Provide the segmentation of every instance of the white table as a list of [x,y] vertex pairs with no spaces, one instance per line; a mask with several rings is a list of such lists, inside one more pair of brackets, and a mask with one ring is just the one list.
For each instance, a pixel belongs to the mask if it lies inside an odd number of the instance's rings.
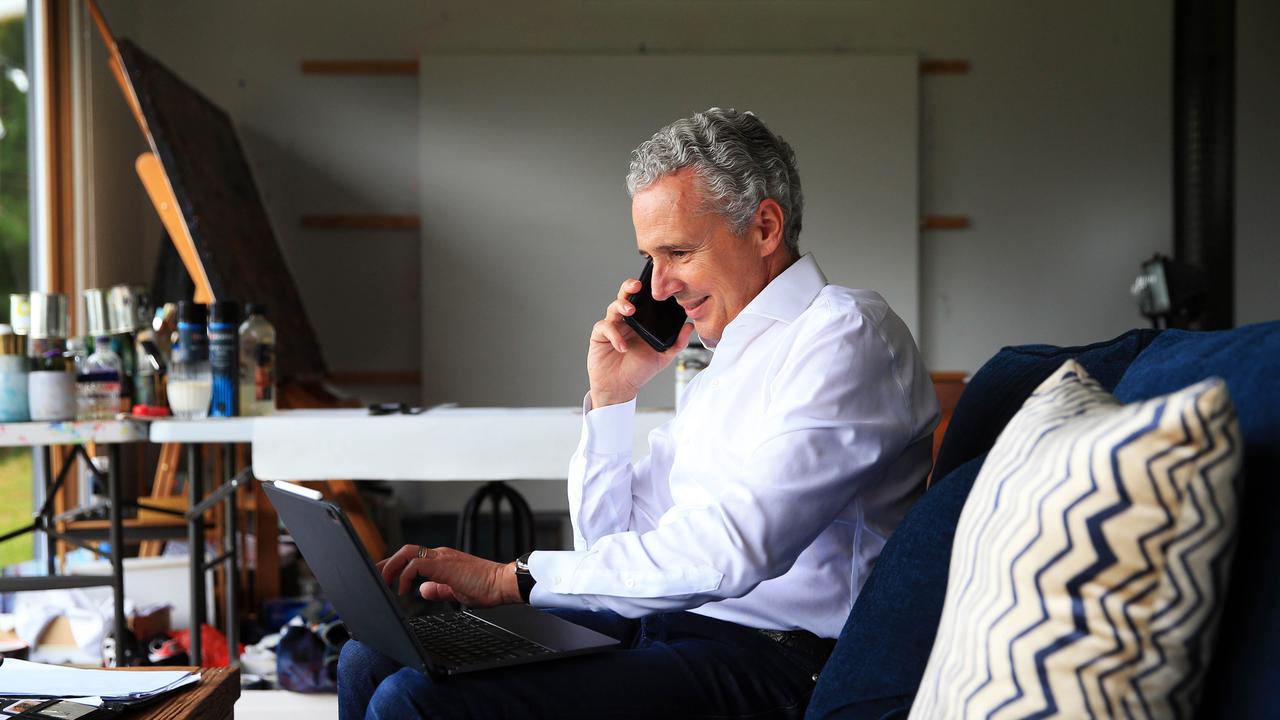
[[[237,473],[234,464],[233,444],[251,442],[254,417],[214,417],[197,420],[158,420],[150,423],[149,438],[153,444],[173,443],[187,445],[188,541],[191,564],[189,579],[192,627],[197,629],[207,616],[205,579],[207,570],[225,563],[225,586],[226,634],[229,647],[236,647],[238,640],[239,547],[237,540],[237,512],[235,490],[251,477],[247,471]],[[218,479],[219,485],[206,499],[204,493],[203,470],[199,450],[201,444],[224,444],[225,467],[229,477]],[[220,500],[225,505],[223,548],[219,554],[209,560],[204,557],[205,531],[204,513]],[[199,665],[203,650],[201,633],[194,629],[190,636],[192,663]],[[238,666],[238,658],[230,657],[231,665]]]
[[252,439],[254,417],[241,417],[227,418],[217,417],[198,420],[157,420],[150,423],[149,438],[152,443],[249,443]]
[[[580,407],[511,408],[444,408],[430,409],[420,414],[371,416],[363,409],[292,411],[255,419],[252,428],[254,475],[260,479],[319,480],[333,478],[429,481],[565,480],[570,457],[579,442],[582,420]],[[636,412],[634,439],[636,458],[647,454],[647,434],[674,416],[671,410],[643,410]]]
[[[31,524],[0,535],[0,542],[37,530],[44,532],[47,542],[47,576],[0,578],[0,591],[82,588],[92,586],[111,585],[114,597],[114,623],[117,652],[116,665],[126,664],[127,659],[120,656],[126,646],[123,640],[127,631],[124,609],[123,572],[124,534],[119,476],[120,444],[146,441],[147,429],[144,423],[128,420],[106,420],[102,421],[69,421],[6,423],[0,424],[0,447],[41,447],[43,454],[45,499]],[[86,443],[107,445],[110,459],[105,479],[109,502],[108,514],[109,522],[108,537],[112,572],[110,576],[55,576],[56,552],[54,542],[59,539],[84,546],[82,540],[57,531],[56,524],[67,516],[54,516],[53,500],[75,462],[68,462],[54,479],[49,448],[56,445],[72,446],[74,453],[83,456],[90,471],[102,477],[83,449]]]

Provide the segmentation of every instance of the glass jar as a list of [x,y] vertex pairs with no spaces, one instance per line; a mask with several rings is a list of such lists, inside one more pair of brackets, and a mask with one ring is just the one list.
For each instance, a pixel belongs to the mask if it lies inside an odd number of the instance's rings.
[[699,342],[691,341],[687,347],[678,354],[676,359],[675,400],[677,413],[682,409],[684,392],[695,376],[710,364],[713,354]]
[[208,416],[213,392],[213,382],[210,364],[206,359],[201,361],[185,361],[171,362],[167,374],[168,378],[166,389],[169,406],[175,418],[182,419],[203,419]]

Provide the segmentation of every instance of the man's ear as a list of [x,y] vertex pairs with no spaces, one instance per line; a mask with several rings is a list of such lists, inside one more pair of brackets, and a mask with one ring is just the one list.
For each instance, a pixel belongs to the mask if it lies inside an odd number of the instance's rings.
[[757,238],[759,253],[762,258],[772,255],[784,242],[784,217],[782,208],[773,198],[765,198],[757,208],[753,222],[754,228],[758,233]]

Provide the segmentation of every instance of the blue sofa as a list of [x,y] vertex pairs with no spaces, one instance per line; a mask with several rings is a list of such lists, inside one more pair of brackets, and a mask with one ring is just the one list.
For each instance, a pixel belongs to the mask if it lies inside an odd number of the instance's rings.
[[1244,442],[1244,490],[1237,548],[1213,658],[1205,678],[1199,717],[1280,718],[1280,525],[1280,375],[1280,323],[1275,321],[1216,332],[1134,330],[1108,341],[1080,347],[1033,345],[1004,348],[972,377],[959,401],[937,457],[933,477],[939,479],[918,501],[886,545],[850,615],[831,658],[820,677],[805,717],[875,719],[906,717],[925,668],[943,606],[952,543],[958,519],[972,483],[997,436],[1033,390],[1068,358],[1074,358],[1121,402],[1135,402],[1171,392],[1213,375],[1224,377],[1236,406]]

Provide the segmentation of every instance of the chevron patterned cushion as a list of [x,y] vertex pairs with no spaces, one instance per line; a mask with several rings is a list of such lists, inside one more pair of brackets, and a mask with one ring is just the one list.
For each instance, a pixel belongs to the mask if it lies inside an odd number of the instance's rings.
[[1153,400],[1121,406],[1071,359],[1038,387],[995,442],[959,518],[945,602],[937,636],[910,718],[1190,717],[1212,646],[1212,632],[1225,587],[1234,536],[1240,462],[1239,428],[1225,383],[1215,378]]

